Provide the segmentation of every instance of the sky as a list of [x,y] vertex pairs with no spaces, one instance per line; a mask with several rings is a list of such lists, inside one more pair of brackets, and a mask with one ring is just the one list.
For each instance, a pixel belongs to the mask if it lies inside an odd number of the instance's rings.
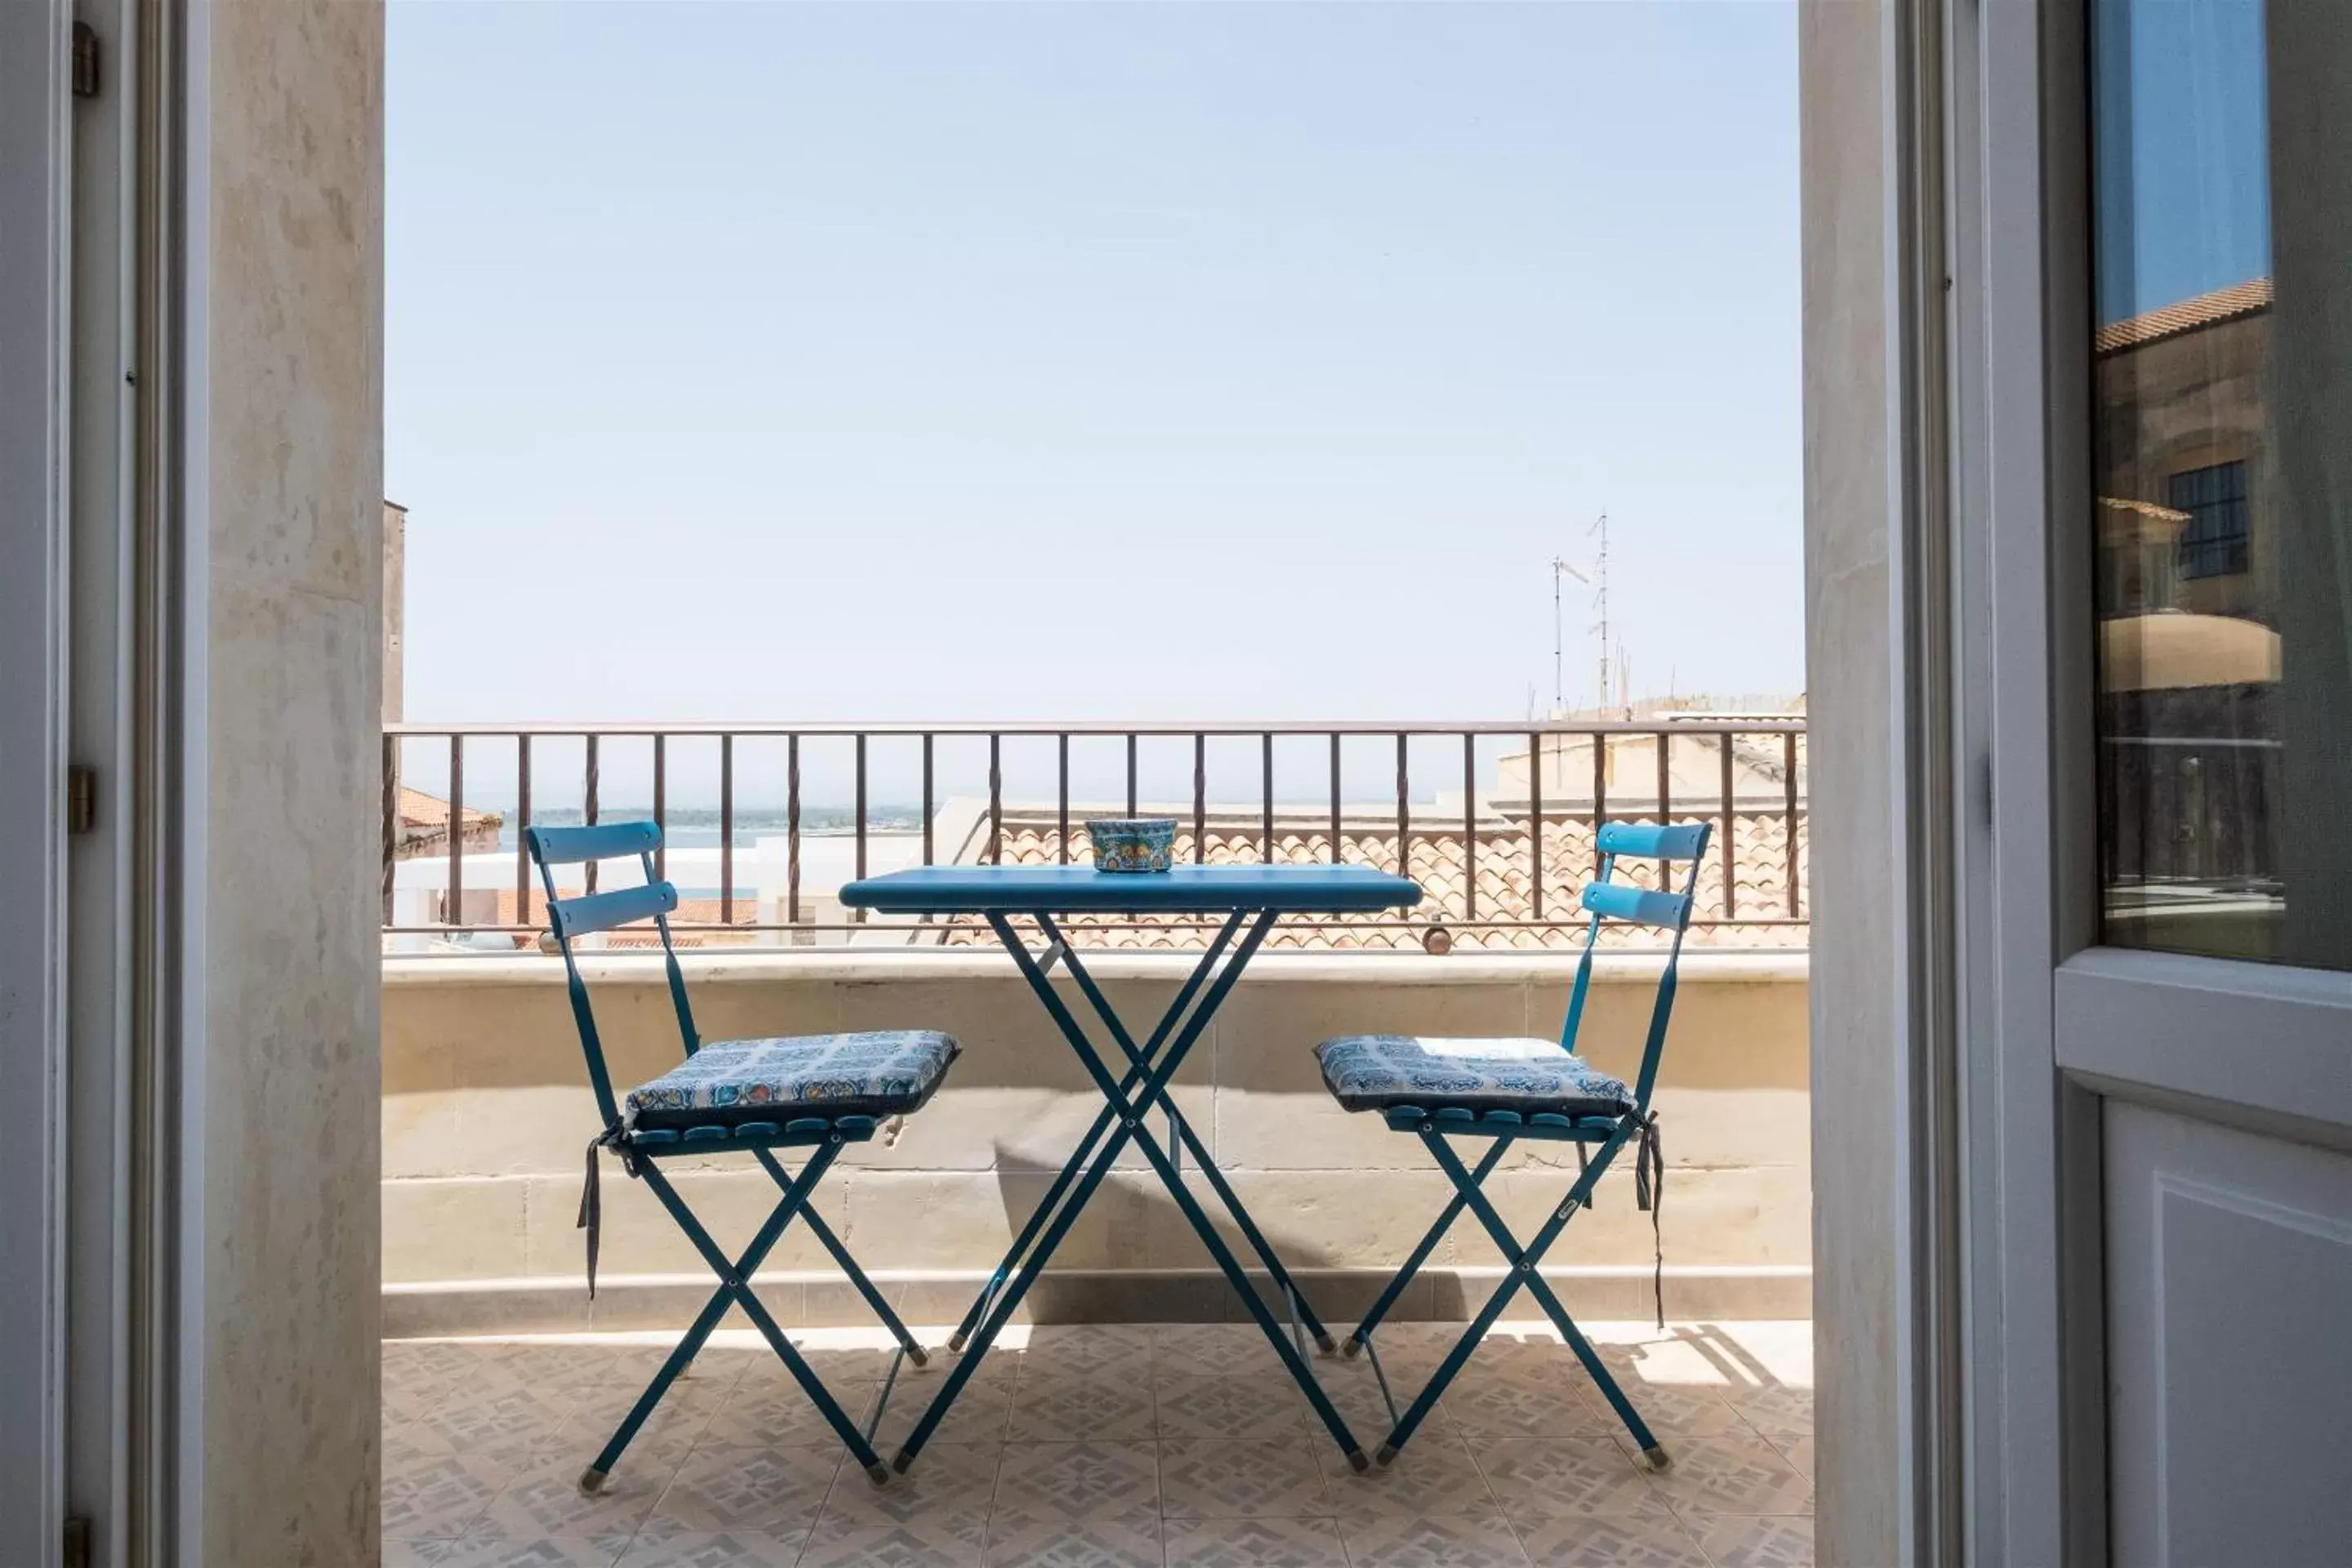
[[2101,0],[2094,15],[2097,308],[2101,323],[2111,322],[2270,273],[2268,129],[2263,0]]
[[[386,490],[409,509],[405,674],[408,719],[1518,719],[1553,697],[1552,557],[1591,566],[1595,517],[1611,516],[1611,617],[1637,694],[1795,692],[1803,686],[1795,7],[1771,0],[1599,0],[1526,5],[393,3],[389,10]],[[1589,706],[1595,684],[1591,592],[1568,584],[1566,701]]]

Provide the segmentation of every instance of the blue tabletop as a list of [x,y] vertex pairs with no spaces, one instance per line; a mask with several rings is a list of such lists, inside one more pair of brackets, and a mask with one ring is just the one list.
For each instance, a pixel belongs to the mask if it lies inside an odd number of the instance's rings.
[[849,883],[839,891],[843,905],[891,913],[1092,913],[1142,912],[1211,913],[1241,910],[1323,913],[1364,912],[1411,907],[1422,900],[1422,888],[1411,879],[1361,866],[1192,865],[1160,873],[1104,873],[1085,866],[935,866],[904,869]]

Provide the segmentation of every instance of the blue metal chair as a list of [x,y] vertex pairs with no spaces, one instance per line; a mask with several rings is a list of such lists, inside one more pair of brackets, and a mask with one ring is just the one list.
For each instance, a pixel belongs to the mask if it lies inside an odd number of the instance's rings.
[[[1316,1048],[1326,1085],[1345,1110],[1379,1111],[1391,1128],[1417,1134],[1456,1188],[1455,1195],[1340,1350],[1344,1356],[1368,1352],[1394,1426],[1375,1458],[1385,1466],[1405,1446],[1501,1312],[1522,1288],[1536,1299],[1657,1471],[1672,1461],[1542,1277],[1540,1262],[1621,1151],[1634,1145],[1637,1202],[1654,1217],[1663,1165],[1651,1100],[1675,993],[1679,955],[1710,825],[1652,826],[1610,823],[1599,829],[1600,876],[1583,889],[1580,905],[1591,916],[1559,1045],[1544,1040],[1433,1040],[1398,1036],[1356,1036],[1326,1041]],[[1372,1341],[1375,1329],[1465,1207],[1479,1220],[1510,1265],[1505,1279],[1404,1413],[1398,1414]],[[1630,921],[1673,932],[1635,1085],[1597,1071],[1573,1054],[1591,975],[1593,950],[1603,919]],[[1523,1247],[1480,1188],[1509,1147],[1525,1139],[1575,1144],[1581,1169],[1567,1197]],[[1619,857],[1650,858],[1690,866],[1680,891],[1645,889],[1611,881]],[[1474,1169],[1466,1167],[1449,1140],[1475,1136],[1492,1141]],[[1654,1280],[1663,1324],[1663,1251]]]
[[[675,1380],[684,1372],[731,1305],[740,1306],[877,1485],[889,1477],[870,1442],[904,1361],[925,1365],[926,1353],[808,1200],[845,1144],[868,1141],[884,1120],[919,1109],[937,1089],[960,1047],[943,1033],[898,1031],[705,1042],[698,1035],[666,916],[678,906],[677,889],[655,875],[661,829],[648,821],[568,828],[529,827],[525,840],[545,886],[551,925],[566,965],[570,995],[604,1129],[589,1145],[580,1226],[587,1231],[588,1289],[593,1299],[600,1227],[599,1150],[613,1150],[629,1175],[644,1181],[718,1276],[719,1286],[580,1481],[583,1491],[596,1491]],[[784,1334],[751,1288],[756,1270],[794,1218],[803,1219],[899,1344],[873,1411],[863,1429],[851,1419]],[[573,945],[574,938],[649,920],[658,928],[686,1058],[680,1066],[616,1099]],[[752,1154],[783,1194],[744,1251],[730,1258],[658,1168],[663,1160],[738,1151]],[[552,867],[633,856],[641,860],[645,885],[560,899]],[[793,1147],[809,1151],[797,1176],[788,1173],[774,1152]]]

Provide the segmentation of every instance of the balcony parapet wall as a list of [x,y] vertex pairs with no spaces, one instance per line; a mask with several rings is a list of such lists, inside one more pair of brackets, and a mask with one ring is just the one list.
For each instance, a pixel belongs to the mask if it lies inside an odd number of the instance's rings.
[[[391,958],[384,965],[383,1236],[388,1333],[646,1326],[684,1321],[709,1291],[698,1260],[642,1187],[608,1170],[599,1296],[592,1312],[581,1282],[580,1152],[597,1121],[558,963],[523,956]],[[954,1320],[1101,1104],[1078,1065],[1000,953],[950,950],[691,954],[685,960],[699,1025],[709,1037],[919,1026],[955,1033],[966,1050],[931,1106],[845,1160],[819,1194],[824,1214],[916,1321]],[[1341,1314],[1377,1287],[1445,1201],[1449,1189],[1414,1141],[1337,1109],[1321,1089],[1310,1047],[1330,1035],[1381,1030],[1453,1036],[1558,1034],[1574,960],[1559,953],[1265,953],[1178,1075],[1176,1100],[1283,1254]],[[1687,953],[1657,1098],[1671,1171],[1664,1212],[1670,1315],[1804,1316],[1810,1308],[1807,960],[1802,952]],[[1155,1178],[1131,1152],[1074,1230],[1032,1302],[1041,1318],[1232,1318],[1239,1310]],[[1574,1310],[1631,1318],[1650,1310],[1651,1236],[1627,1175],[1613,1173],[1559,1251],[1554,1275]],[[616,1079],[639,1082],[675,1064],[679,1046],[658,959],[618,952],[583,960]],[[1633,1072],[1661,960],[1639,953],[1598,960],[1585,1054],[1610,1071]],[[781,1245],[761,1286],[786,1322],[859,1321],[862,1310],[805,1234]],[[679,1187],[729,1242],[764,1218],[772,1186],[748,1160],[723,1157],[674,1167]],[[1481,1298],[1500,1260],[1467,1225],[1444,1244],[1406,1313],[1444,1317]],[[1103,953],[1090,963],[1116,1005],[1131,1017],[1166,1005],[1192,961],[1184,954]],[[1535,1146],[1508,1157],[1489,1187],[1516,1226],[1552,1207],[1565,1190],[1573,1154]]]

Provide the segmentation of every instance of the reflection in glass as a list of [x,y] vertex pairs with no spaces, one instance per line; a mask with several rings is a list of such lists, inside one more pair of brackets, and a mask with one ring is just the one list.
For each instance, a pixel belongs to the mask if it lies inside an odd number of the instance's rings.
[[2112,944],[2352,968],[2352,317],[2334,299],[2352,263],[2352,162],[2326,128],[2352,105],[2352,8],[2254,0],[2097,0],[2094,26],[2095,482],[2103,940]]

